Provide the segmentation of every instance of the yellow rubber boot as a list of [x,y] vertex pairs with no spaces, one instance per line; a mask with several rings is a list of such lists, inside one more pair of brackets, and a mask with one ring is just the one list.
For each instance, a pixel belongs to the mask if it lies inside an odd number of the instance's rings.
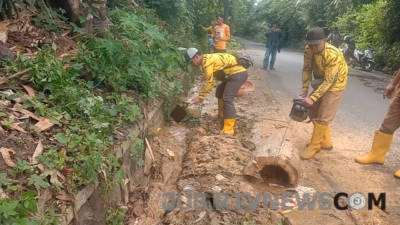
[[327,126],[327,128],[325,132],[325,136],[324,134],[321,145],[321,148],[325,150],[332,150],[333,148],[333,146],[331,138],[331,131],[330,126]]
[[[356,157],[355,161],[362,164],[370,164],[374,163],[379,164],[383,164],[385,161],[385,157],[390,147],[393,140],[393,135],[389,134],[386,134],[379,131],[376,131],[374,137],[372,148],[370,153],[367,155],[360,157]],[[399,174],[400,176],[400,171]]]
[[314,125],[314,129],[312,137],[311,142],[308,148],[301,156],[302,159],[310,159],[317,153],[321,150],[321,144],[324,136],[328,127],[328,126],[316,124]]
[[234,133],[234,131],[235,119],[224,119],[224,127],[222,131],[222,133],[227,134],[233,135]]
[[395,174],[394,176],[397,178],[400,178],[400,170],[398,170]]

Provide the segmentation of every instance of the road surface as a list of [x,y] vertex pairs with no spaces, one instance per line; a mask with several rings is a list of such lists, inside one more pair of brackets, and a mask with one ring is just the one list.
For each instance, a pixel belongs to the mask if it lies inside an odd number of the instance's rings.
[[[386,217],[379,212],[377,214],[369,212],[360,214],[358,218],[365,218],[361,224],[385,224],[400,224],[400,181],[392,177],[400,167],[399,134],[395,139],[388,154],[384,165],[361,165],[354,162],[355,157],[364,155],[370,151],[374,133],[379,127],[386,114],[390,101],[383,99],[383,89],[390,81],[391,77],[375,71],[371,73],[364,72],[357,68],[350,68],[347,87],[342,98],[340,107],[332,127],[332,136],[334,148],[332,151],[322,151],[311,160],[304,161],[304,170],[301,175],[302,179],[302,185],[317,187],[321,190],[328,186],[334,189],[350,193],[360,192],[369,193],[387,193]],[[282,105],[282,111],[288,116],[292,103],[292,99],[297,97],[301,92],[302,83],[301,79],[303,62],[303,53],[283,50],[277,56],[275,71],[267,70],[268,71],[257,70],[267,83],[268,88],[272,89],[277,99]],[[265,45],[239,38],[235,38],[244,46],[255,62],[255,67],[261,68],[265,50]],[[300,151],[304,150],[311,137],[312,125],[305,125],[309,127],[299,129],[289,138]],[[302,127],[299,122],[288,125],[292,128]],[[366,223],[364,222],[375,220],[375,223]]]
[[[382,91],[391,78],[380,73],[372,73],[364,72],[355,67],[355,69],[349,68],[348,85],[343,95],[338,115],[335,120],[336,125],[347,126],[354,128],[355,126],[371,133],[378,128],[386,114],[390,101],[383,99]],[[288,98],[295,98],[301,93],[302,81],[301,81],[303,62],[303,54],[300,52],[295,52],[283,50],[277,56],[275,67],[275,71],[267,70],[264,74],[270,88]],[[265,50],[265,45],[240,38],[236,38],[246,49],[254,60],[256,64],[255,66],[261,68]]]

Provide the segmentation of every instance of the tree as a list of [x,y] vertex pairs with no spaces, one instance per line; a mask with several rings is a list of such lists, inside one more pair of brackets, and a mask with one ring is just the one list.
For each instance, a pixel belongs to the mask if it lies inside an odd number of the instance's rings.
[[229,0],[225,0],[224,5],[224,19],[225,17],[224,23],[228,24],[229,22],[229,5],[230,7],[229,2]]

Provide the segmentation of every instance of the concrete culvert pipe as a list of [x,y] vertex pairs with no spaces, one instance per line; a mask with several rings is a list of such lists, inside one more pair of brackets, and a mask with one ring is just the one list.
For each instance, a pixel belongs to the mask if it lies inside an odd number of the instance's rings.
[[243,174],[258,178],[271,179],[271,176],[275,180],[280,180],[281,184],[289,183],[291,185],[298,185],[299,174],[298,169],[300,166],[301,161],[298,155],[293,152],[293,148],[290,142],[283,142],[283,135],[279,134],[273,134],[266,140],[260,142],[257,146],[256,150],[253,152],[248,164],[243,168]]

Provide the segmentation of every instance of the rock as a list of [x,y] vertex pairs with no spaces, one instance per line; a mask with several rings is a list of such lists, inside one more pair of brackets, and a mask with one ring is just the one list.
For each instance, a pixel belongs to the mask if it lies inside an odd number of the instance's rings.
[[284,218],[286,219],[284,219],[282,224],[285,225],[295,225],[291,222],[293,221],[291,220],[286,217]]
[[135,225],[136,220],[137,219],[133,217],[129,220],[128,224],[131,225]]
[[201,110],[197,109],[193,109],[189,108],[188,107],[187,112],[193,116],[195,118],[200,118],[201,116]]
[[134,203],[133,211],[135,216],[138,217],[142,216],[144,213],[143,205],[143,201],[142,200],[138,200],[138,201]]
[[4,59],[8,58],[11,59],[15,59],[16,57],[14,53],[1,41],[0,42],[0,59]]
[[256,146],[253,142],[249,141],[242,141],[242,146],[250,150],[250,151],[254,151],[256,148]]
[[205,129],[201,127],[199,128],[198,128],[196,132],[198,132],[196,133],[202,136],[205,136],[207,133]]

